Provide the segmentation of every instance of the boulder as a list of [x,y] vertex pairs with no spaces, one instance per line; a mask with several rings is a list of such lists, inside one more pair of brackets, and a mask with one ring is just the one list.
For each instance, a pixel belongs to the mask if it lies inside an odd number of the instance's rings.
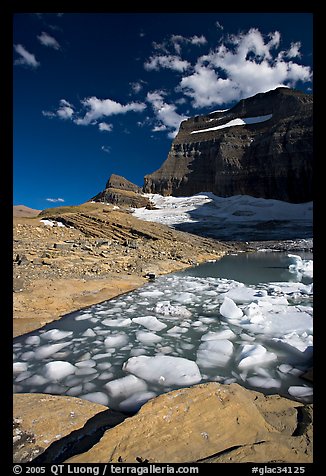
[[[14,394],[13,399],[13,462],[18,463],[29,462],[43,457],[44,462],[55,462],[56,455],[63,454],[66,448],[73,446],[73,442],[78,440],[100,427],[113,425],[121,422],[125,417],[118,412],[113,412],[103,405],[92,403],[86,400],[73,397],[48,395],[44,394],[30,393],[32,394]],[[51,452],[46,460],[45,455],[47,451]],[[79,442],[79,448],[84,446]]]
[[[258,392],[248,390],[236,384],[224,385],[217,383],[208,383],[173,391],[159,396],[147,402],[136,415],[127,419],[121,424],[105,432],[101,440],[88,451],[70,458],[65,462],[82,463],[104,463],[113,462],[135,463],[142,461],[161,463],[184,463],[222,459],[227,461],[227,455],[231,451],[233,461],[261,461],[270,462],[275,460],[277,452],[277,460],[289,463],[312,462],[312,441],[311,422],[312,416],[301,403],[289,400],[276,395],[266,396]],[[304,410],[311,417],[302,418]]]

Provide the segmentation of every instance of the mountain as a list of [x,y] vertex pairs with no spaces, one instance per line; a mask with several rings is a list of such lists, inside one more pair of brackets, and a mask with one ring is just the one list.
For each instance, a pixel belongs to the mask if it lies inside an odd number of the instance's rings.
[[149,193],[156,193],[166,196],[190,196],[200,192],[211,192],[218,196],[225,197],[237,195],[249,195],[255,197],[276,199],[296,203],[312,201],[313,115],[313,96],[296,90],[283,87],[242,100],[229,110],[213,112],[207,115],[194,117],[182,122],[178,133],[173,142],[167,158],[159,170],[144,177],[144,192]]
[[27,207],[23,205],[15,205],[17,206],[13,206],[13,217],[25,217],[29,218],[30,217],[34,217],[38,216],[41,211],[42,210],[38,210]]
[[112,174],[106,184],[105,189],[94,197],[89,200],[89,201],[110,203],[115,205],[119,205],[138,208],[139,207],[143,207],[150,206],[149,200],[141,195],[142,189],[136,185],[129,181],[123,177],[115,174]]

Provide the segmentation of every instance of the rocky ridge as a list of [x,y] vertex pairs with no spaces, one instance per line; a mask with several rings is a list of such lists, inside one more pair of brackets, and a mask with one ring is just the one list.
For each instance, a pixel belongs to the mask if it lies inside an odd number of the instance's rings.
[[[14,219],[13,265],[14,316],[14,335],[20,335],[40,327],[64,314],[111,298],[119,294],[135,289],[147,281],[146,275],[151,272],[157,275],[175,271],[211,259],[217,259],[230,250],[240,249],[241,245],[223,244],[216,241],[176,231],[166,226],[142,221],[135,218],[125,209],[115,209],[113,205],[106,205],[95,203],[87,203],[77,207],[60,207],[43,212],[41,216],[33,219],[21,218]],[[39,219],[51,220],[54,226],[46,226]],[[64,227],[56,225],[63,222]]]
[[[168,157],[159,170],[144,177],[144,192],[149,193],[158,193],[162,195],[190,196],[200,192],[210,192],[223,197],[235,195],[250,195],[255,197],[272,198],[295,203],[312,201],[313,120],[312,122],[313,96],[302,92],[286,88],[277,89],[242,100],[231,109],[223,112],[216,111],[204,116],[197,116],[182,122],[178,133],[172,144]],[[215,129],[237,119],[249,119],[249,123],[234,126]]]

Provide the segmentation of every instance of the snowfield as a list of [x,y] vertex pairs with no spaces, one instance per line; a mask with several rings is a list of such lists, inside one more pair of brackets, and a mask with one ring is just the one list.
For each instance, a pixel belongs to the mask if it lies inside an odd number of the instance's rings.
[[[222,129],[230,127],[239,126],[250,124],[254,124],[264,122],[272,118],[272,114],[267,115],[254,117],[242,118],[237,118],[232,120],[227,123],[222,125],[204,129],[192,131],[191,134],[200,133]],[[215,111],[218,112],[225,112],[223,111]]]
[[[158,194],[144,194],[155,206],[155,210],[148,210],[144,208],[133,209],[133,215],[140,219],[164,224],[192,232],[214,237],[218,239],[247,240],[272,239],[275,232],[275,239],[306,238],[312,236],[313,202],[298,204],[290,203],[272,199],[257,198],[245,195],[240,195],[228,197],[219,197],[210,192],[203,192],[190,197],[176,197],[170,196],[164,197]],[[263,228],[265,223],[267,227],[265,231]]]

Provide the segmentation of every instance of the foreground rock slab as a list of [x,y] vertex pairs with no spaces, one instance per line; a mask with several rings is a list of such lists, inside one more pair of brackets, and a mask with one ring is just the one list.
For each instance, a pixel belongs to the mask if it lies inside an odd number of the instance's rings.
[[101,440],[88,451],[66,460],[75,463],[97,463],[118,462],[133,463],[144,461],[160,463],[203,462],[243,462],[248,461],[308,463],[312,461],[312,407],[276,395],[266,396],[260,393],[248,390],[236,384],[226,385],[215,383],[209,383],[181,389],[160,396],[147,402],[135,416],[129,418],[119,425],[105,432]]
[[50,456],[43,462],[55,462],[58,453],[64,453],[67,446],[72,446],[73,442],[93,433],[100,427],[105,426],[109,427],[122,422],[125,416],[117,412],[111,411],[107,407],[74,397],[58,396],[34,393],[36,394],[14,394],[13,399],[13,462],[18,463],[29,462],[38,458],[48,450]]

